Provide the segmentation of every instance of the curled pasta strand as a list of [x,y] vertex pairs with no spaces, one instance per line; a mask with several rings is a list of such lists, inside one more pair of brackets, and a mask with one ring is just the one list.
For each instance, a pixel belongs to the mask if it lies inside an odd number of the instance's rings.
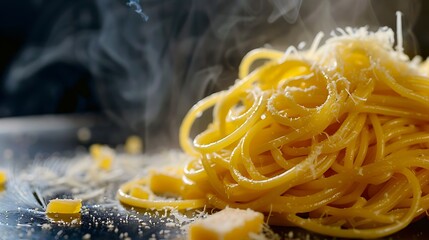
[[[355,29],[347,28],[318,48],[319,39],[309,51],[280,51],[262,48],[249,52],[243,59],[238,71],[238,80],[228,89],[211,95],[196,103],[185,116],[180,129],[180,146],[191,158],[182,171],[184,187],[198,186],[191,195],[195,199],[189,199],[179,194],[173,201],[138,199],[130,195],[130,187],[147,185],[148,179],[123,185],[118,192],[118,199],[122,202],[134,206],[160,209],[164,207],[195,208],[206,206],[216,208],[232,207],[253,209],[270,215],[270,223],[286,226],[298,226],[311,231],[336,237],[363,238],[374,238],[383,237],[403,229],[414,219],[429,209],[429,62],[415,63],[393,49],[393,36],[389,30],[370,32],[366,29]],[[205,130],[193,129],[200,115],[211,111],[212,119]],[[194,130],[199,130],[199,134],[192,136]]]

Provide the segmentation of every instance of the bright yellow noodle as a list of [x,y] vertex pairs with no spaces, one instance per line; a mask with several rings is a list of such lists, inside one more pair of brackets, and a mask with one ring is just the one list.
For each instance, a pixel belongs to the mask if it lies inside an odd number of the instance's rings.
[[[134,182],[125,184],[120,190],[118,196],[121,201],[134,206],[159,209],[166,206],[180,208],[196,208],[204,206],[215,208],[251,208],[266,214],[271,224],[301,227],[310,231],[337,237],[362,238],[376,238],[386,236],[405,228],[411,221],[429,209],[429,74],[422,64],[413,63],[402,53],[393,49],[393,32],[387,28],[372,33],[364,29],[356,29],[330,39],[322,46],[307,52],[287,51],[287,55],[279,51],[268,49],[253,50],[245,56],[239,68],[239,80],[229,89],[212,95],[198,102],[184,118],[180,131],[180,142],[184,151],[193,158],[182,170],[184,182],[199,188],[198,197],[187,199],[179,195],[178,200],[162,201],[137,199],[129,196],[129,187],[134,184],[146,185]],[[203,132],[191,137],[192,127],[202,113],[211,110],[214,119]]]

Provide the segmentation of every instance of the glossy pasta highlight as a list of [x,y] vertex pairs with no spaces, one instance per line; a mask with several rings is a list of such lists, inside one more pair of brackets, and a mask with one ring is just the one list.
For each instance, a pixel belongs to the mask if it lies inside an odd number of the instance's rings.
[[[369,32],[366,28],[354,29],[348,28],[340,31],[319,48],[317,42],[308,50],[302,52],[290,47],[286,52],[269,49],[257,49],[250,52],[244,57],[239,69],[239,79],[228,89],[214,94],[198,102],[184,118],[180,131],[180,140],[183,150],[193,158],[183,169],[176,172],[181,186],[174,193],[180,200],[144,200],[130,195],[131,186],[149,186],[148,191],[152,193],[150,178],[127,183],[118,192],[119,201],[132,205],[151,208],[166,207],[188,208],[205,206],[222,209],[228,206],[234,208],[249,208],[264,213],[268,218],[270,224],[296,226],[315,232],[336,237],[375,238],[389,235],[402,229],[429,209],[429,66],[427,62],[412,61],[400,50],[394,50],[394,33],[385,27],[376,32]],[[206,130],[194,137],[190,136],[192,125],[204,111],[212,111],[213,119]]]

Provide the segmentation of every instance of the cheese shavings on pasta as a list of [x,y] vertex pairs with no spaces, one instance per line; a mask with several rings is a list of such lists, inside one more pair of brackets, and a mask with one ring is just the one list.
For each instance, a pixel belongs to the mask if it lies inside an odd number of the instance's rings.
[[[402,45],[394,49],[394,35],[391,29],[383,28],[376,32],[370,32],[365,28],[340,30],[321,46],[316,43],[307,51],[298,51],[292,48],[285,52],[268,49],[255,49],[245,56],[239,68],[239,79],[229,89],[215,93],[194,105],[184,119],[180,131],[180,140],[183,151],[194,158],[176,175],[163,183],[171,182],[178,198],[170,201],[162,200],[140,199],[129,194],[134,185],[150,186],[148,178],[125,184],[118,192],[119,201],[135,206],[160,209],[164,207],[188,208],[205,206],[221,209],[228,207],[254,210],[269,215],[269,223],[279,225],[293,225],[318,233],[338,237],[361,238],[376,238],[386,236],[405,228],[414,219],[429,209],[429,77],[428,64],[410,60],[402,51]],[[213,120],[204,131],[195,136],[189,135],[193,125],[205,111],[212,111]],[[196,193],[185,199],[182,191],[189,184]]]

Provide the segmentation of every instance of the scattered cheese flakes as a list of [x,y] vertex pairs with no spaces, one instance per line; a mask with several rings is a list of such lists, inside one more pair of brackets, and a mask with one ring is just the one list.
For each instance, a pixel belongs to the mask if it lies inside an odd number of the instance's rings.
[[52,229],[52,226],[50,224],[46,223],[45,223],[41,225],[42,230],[48,230]]
[[189,225],[188,239],[191,240],[203,239],[212,240],[249,239],[251,233],[259,233],[262,229],[264,216],[263,214],[249,209],[246,210],[227,208],[210,216],[205,219],[199,220]]
[[49,204],[48,204],[46,209],[46,213],[51,213],[68,214],[72,214],[79,213],[81,210],[82,204],[80,199],[52,199],[54,200],[50,200]]

